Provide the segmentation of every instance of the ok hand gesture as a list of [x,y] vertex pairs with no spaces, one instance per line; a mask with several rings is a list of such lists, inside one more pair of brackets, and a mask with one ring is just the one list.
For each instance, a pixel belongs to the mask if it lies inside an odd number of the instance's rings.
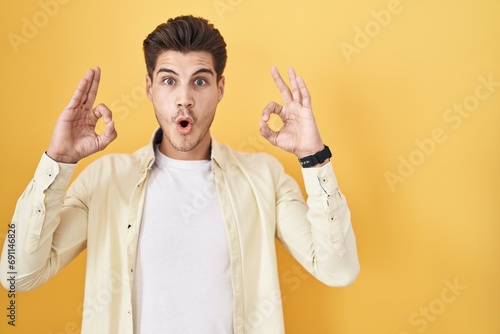
[[[75,163],[83,158],[101,150],[108,146],[117,136],[111,112],[104,104],[100,104],[93,108],[93,105],[96,98],[100,79],[100,68],[96,67],[95,69],[89,69],[84,77],[80,82],[72,98],[67,106],[60,115],[57,121],[51,140],[47,155],[57,162],[70,163]],[[97,121],[102,117],[106,126],[103,134],[99,135],[95,132]]]
[[[280,105],[275,102],[271,102],[264,108],[260,122],[260,131],[261,135],[274,145],[288,152],[295,154],[299,159],[317,153],[323,149],[324,145],[321,139],[311,107],[311,98],[307,88],[302,78],[296,76],[294,69],[290,68],[288,72],[291,87],[291,91],[284,81],[276,68],[272,66],[271,73],[273,78],[281,94],[284,105]],[[267,124],[272,113],[278,115],[282,121],[283,125],[278,131],[273,131]]]

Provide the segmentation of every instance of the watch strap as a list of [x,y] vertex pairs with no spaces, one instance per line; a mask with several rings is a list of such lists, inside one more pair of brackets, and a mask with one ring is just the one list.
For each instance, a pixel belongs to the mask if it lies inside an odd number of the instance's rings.
[[329,147],[325,145],[324,149],[312,155],[304,157],[305,158],[298,159],[301,164],[303,168],[311,167],[324,162],[326,160],[332,157],[331,151],[330,151]]

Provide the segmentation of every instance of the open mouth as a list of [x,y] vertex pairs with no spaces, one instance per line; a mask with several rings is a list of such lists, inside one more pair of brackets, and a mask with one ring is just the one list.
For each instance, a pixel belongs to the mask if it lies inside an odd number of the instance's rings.
[[188,134],[191,130],[193,126],[193,120],[189,117],[179,117],[181,118],[177,119],[177,127],[178,131],[182,134]]

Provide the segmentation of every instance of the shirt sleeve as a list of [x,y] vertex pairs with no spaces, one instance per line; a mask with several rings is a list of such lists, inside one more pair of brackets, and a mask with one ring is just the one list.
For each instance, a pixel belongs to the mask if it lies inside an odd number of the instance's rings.
[[[85,248],[86,234],[86,211],[76,207],[64,207],[64,199],[66,195],[66,189],[74,172],[76,165],[72,164],[57,163],[44,153],[42,156],[33,178],[19,199],[17,203],[11,224],[11,229],[15,235],[14,242],[9,244],[5,239],[0,265],[0,278],[3,285],[7,286],[7,272],[16,272],[16,291],[24,291],[33,289],[50,279],[80,253]],[[14,249],[15,255],[14,271],[9,265],[7,257],[8,249]]]
[[356,278],[359,272],[359,263],[357,255],[356,242],[351,222],[351,215],[345,197],[340,190],[330,161],[326,164],[317,168],[303,168],[302,172],[307,196],[307,204],[303,200],[302,195],[295,180],[283,172],[277,187],[277,234],[278,238],[302,266],[318,279],[329,286],[345,286],[351,284]]

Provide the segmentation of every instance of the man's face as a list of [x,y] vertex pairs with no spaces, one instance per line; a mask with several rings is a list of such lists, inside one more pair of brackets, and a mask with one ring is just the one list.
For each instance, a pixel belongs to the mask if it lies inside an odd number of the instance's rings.
[[214,118],[217,105],[222,98],[224,90],[224,77],[217,82],[217,76],[215,71],[211,54],[203,51],[195,51],[185,54],[175,51],[166,51],[158,56],[152,80],[147,75],[147,93],[154,106],[156,117],[163,131],[164,137],[160,147],[161,152],[173,158],[190,159],[205,159],[209,153],[210,141],[210,127]]

